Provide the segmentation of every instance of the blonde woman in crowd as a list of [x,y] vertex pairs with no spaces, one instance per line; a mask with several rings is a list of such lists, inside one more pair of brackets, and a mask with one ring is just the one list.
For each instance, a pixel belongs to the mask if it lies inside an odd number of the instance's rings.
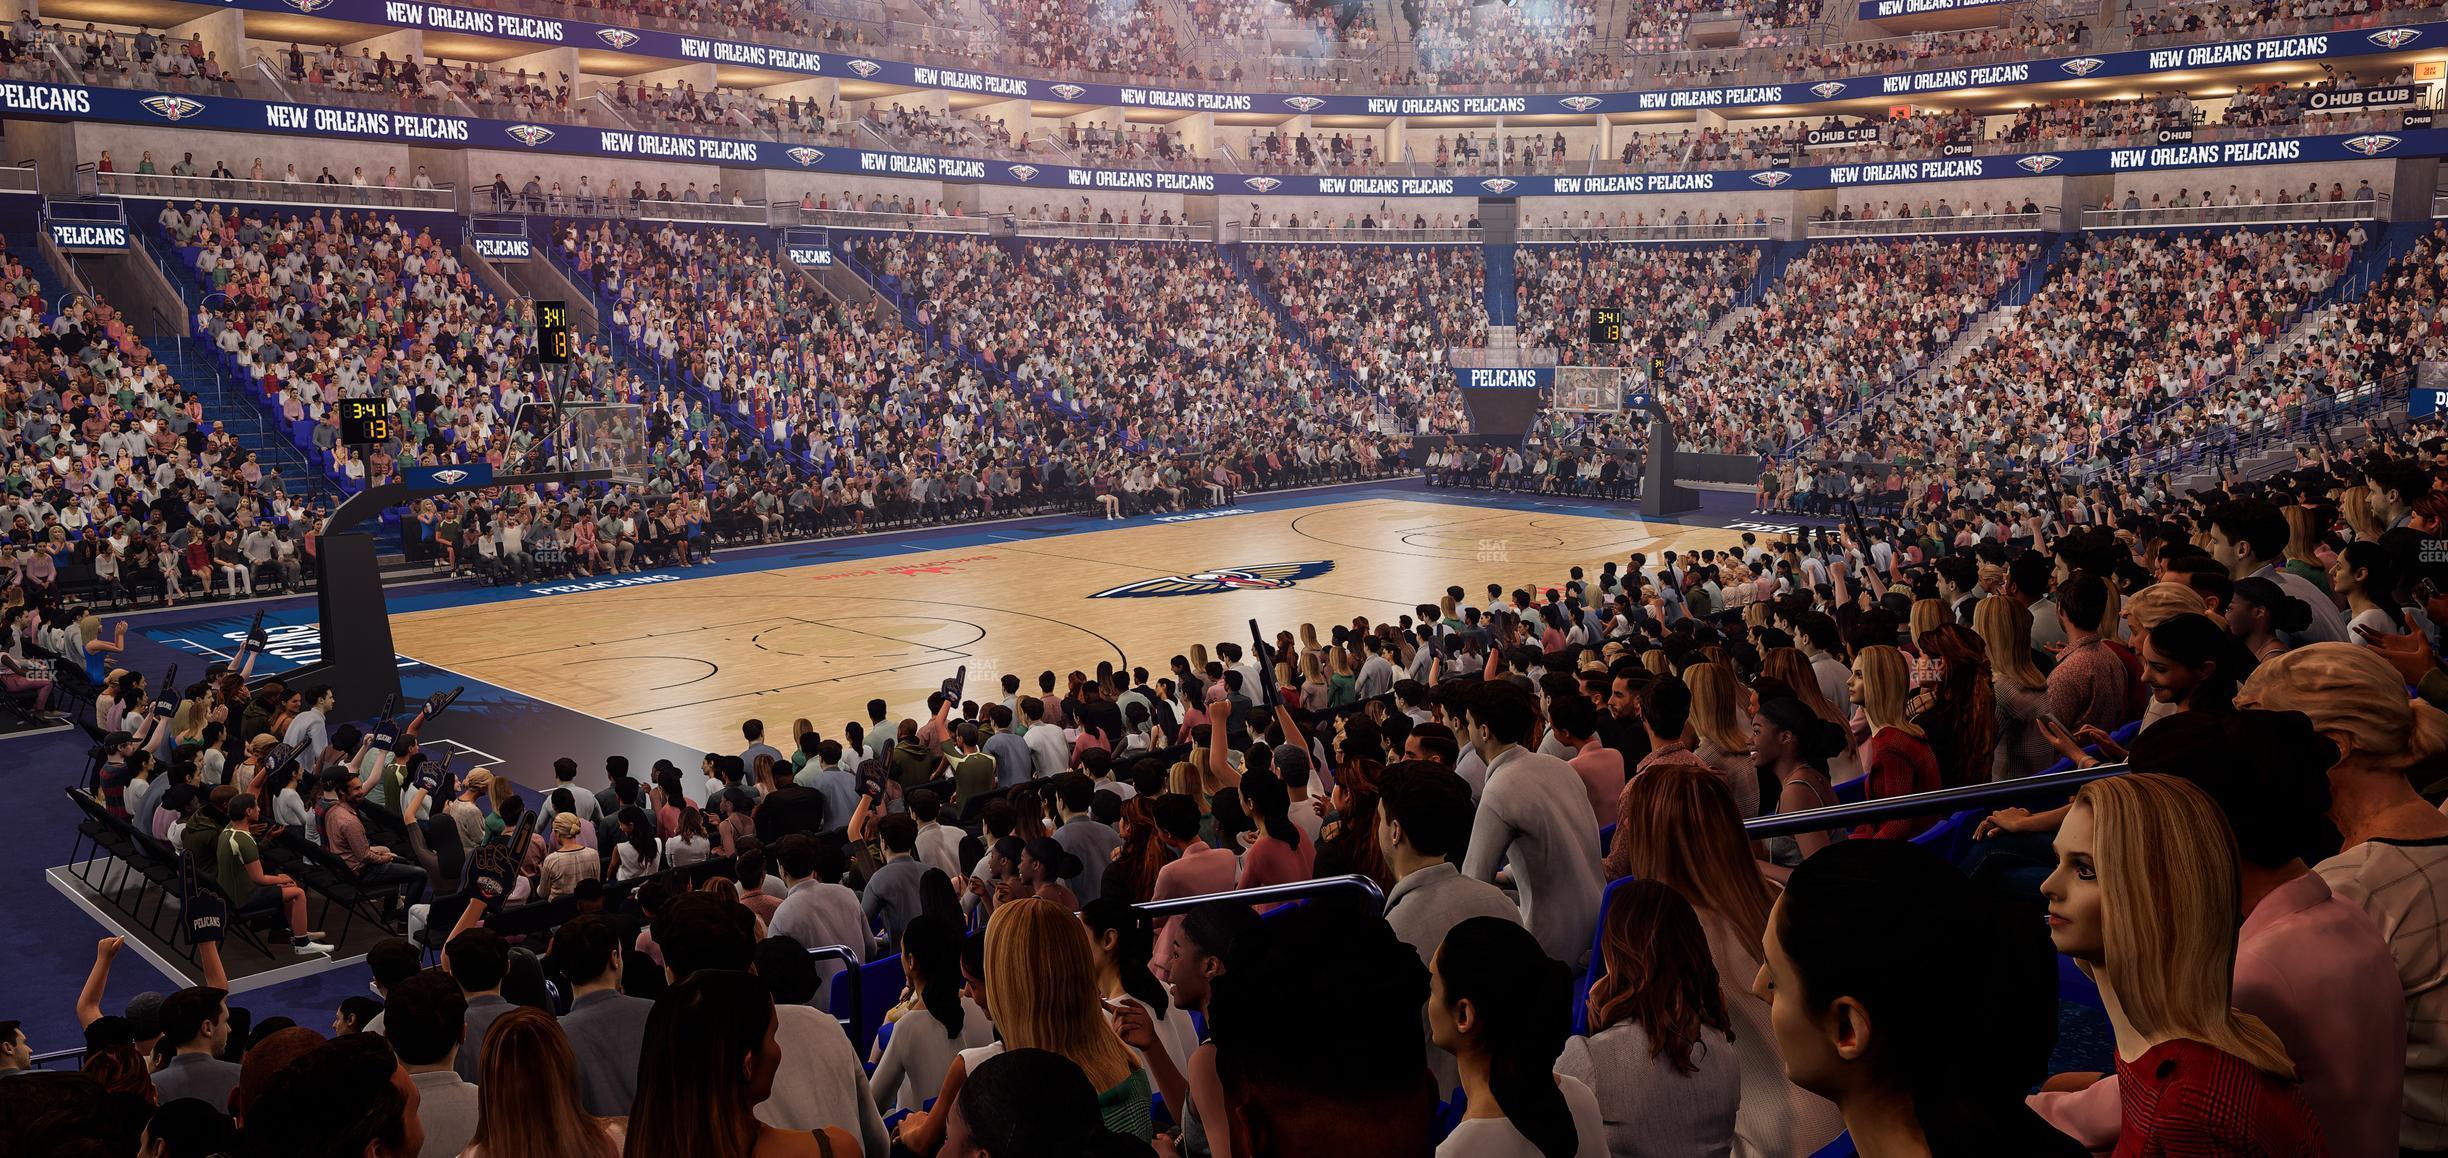
[[2125,1108],[2118,1153],[2163,1153],[2187,1146],[2218,1153],[2315,1154],[2326,1151],[2287,1050],[2267,1024],[2233,1007],[2232,981],[2240,915],[2237,852],[2225,815],[2203,791],[2181,778],[2162,774],[2135,774],[2090,782],[2079,791],[2056,836],[2057,867],[2042,885],[2053,943],[2098,983],[2114,1031],[2119,1092]]
[[1742,691],[1731,669],[1720,662],[1695,664],[1683,674],[1693,698],[1689,726],[1697,741],[1693,754],[1724,778],[1740,814],[1747,819],[1759,814],[1762,793],[1750,747],[1748,721],[1741,720],[1737,701]]
[[1998,781],[2035,775],[2054,762],[2054,750],[2038,722],[2048,709],[2046,678],[2038,669],[2030,641],[2032,617],[2027,606],[2012,598],[1987,598],[1975,605],[1975,631],[1981,636],[1989,660],[1999,733],[1992,759],[1992,777]]
[[[1854,658],[1847,692],[1859,706],[1864,725],[1857,739],[1866,776],[1865,799],[1875,799],[1933,790],[1942,786],[1940,765],[1923,729],[1906,717],[1910,693],[1908,664],[1898,649],[1884,644],[1863,648]],[[1935,822],[1926,818],[1898,819],[1857,826],[1854,836],[1898,839],[1915,835]]]

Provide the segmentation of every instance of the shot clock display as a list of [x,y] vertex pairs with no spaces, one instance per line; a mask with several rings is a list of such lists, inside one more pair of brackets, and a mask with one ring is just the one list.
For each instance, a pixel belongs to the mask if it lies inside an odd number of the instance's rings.
[[1623,326],[1620,308],[1611,306],[1593,306],[1588,309],[1589,340],[1592,345],[1614,345],[1621,343]]
[[387,400],[375,398],[344,398],[339,401],[342,443],[350,445],[377,445],[395,441],[399,436],[391,407]]
[[568,312],[565,301],[546,301],[538,300],[536,308],[538,362],[545,365],[565,365],[571,360],[571,341]]

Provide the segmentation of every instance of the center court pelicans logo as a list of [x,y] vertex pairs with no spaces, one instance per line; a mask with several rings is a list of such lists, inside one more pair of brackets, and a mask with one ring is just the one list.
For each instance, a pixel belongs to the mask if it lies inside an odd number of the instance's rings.
[[1811,90],[1814,94],[1822,98],[1834,98],[1845,91],[1845,83],[1838,81],[1827,81],[1813,86]]
[[1007,165],[1007,173],[1015,179],[1025,182],[1034,180],[1040,171],[1036,166],[1024,164]]
[[1502,194],[1508,192],[1517,187],[1518,183],[1512,179],[1500,177],[1481,181],[1481,185],[1484,190],[1493,194]]
[[194,117],[204,109],[204,103],[190,97],[168,94],[161,94],[144,98],[140,103],[145,110],[168,121],[181,121]]
[[882,70],[882,66],[872,61],[861,59],[852,61],[846,66],[855,74],[863,78],[871,77]]
[[2039,154],[2023,157],[2016,161],[2017,166],[2032,174],[2043,174],[2063,165],[2063,158],[2052,154]]
[[283,0],[288,6],[302,13],[310,14],[329,6],[335,0]]
[[640,38],[636,32],[618,28],[601,28],[596,31],[596,36],[601,40],[614,49],[626,49],[637,43]]
[[2344,147],[2354,152],[2368,156],[2378,155],[2395,147],[2402,142],[2401,138],[2392,135],[2380,134],[2367,134],[2349,139],[2343,142]]
[[1560,103],[1570,110],[1577,112],[1585,112],[1603,103],[1600,97],[1588,95],[1579,95],[1563,98]]
[[1066,83],[1060,83],[1051,87],[1050,91],[1062,99],[1068,101],[1076,100],[1086,92],[1085,87],[1076,84]]
[[545,126],[530,124],[517,124],[508,127],[505,131],[511,138],[524,145],[531,147],[539,146],[556,136],[553,130]]
[[1144,580],[1094,593],[1090,598],[1135,598],[1210,594],[1238,590],[1273,590],[1294,587],[1298,581],[1315,578],[1332,570],[1335,564],[1329,559],[1227,568]]
[[1286,106],[1296,111],[1305,113],[1313,111],[1323,106],[1325,102],[1322,98],[1311,96],[1295,96],[1285,98],[1284,102]]
[[1282,185],[1278,178],[1261,176],[1244,179],[1244,183],[1247,188],[1255,192],[1264,193],[1270,192]]
[[2106,66],[2106,62],[2100,58],[2084,57],[2061,62],[2059,66],[2061,70],[2071,76],[2080,77],[2087,76]]
[[825,155],[823,151],[809,146],[799,146],[788,150],[787,155],[794,161],[804,167],[811,167],[820,161]]
[[1786,170],[1769,170],[1752,173],[1749,179],[1755,183],[1768,188],[1779,187],[1792,179],[1792,174]]
[[2419,29],[2407,28],[2392,28],[2372,32],[2366,36],[2371,43],[2390,50],[2400,48],[2420,38],[2422,33]]

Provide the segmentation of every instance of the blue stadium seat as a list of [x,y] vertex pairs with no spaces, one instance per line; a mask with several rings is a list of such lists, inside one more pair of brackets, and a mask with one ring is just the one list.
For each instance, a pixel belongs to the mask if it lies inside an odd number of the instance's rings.
[[897,1000],[905,979],[900,955],[896,953],[867,962],[859,970],[859,981],[856,987],[858,1008],[852,1011],[849,988],[838,984],[832,986],[828,1001],[828,1011],[843,1022],[854,1046],[863,1058],[884,1021],[884,1015]]
[[1603,970],[1603,936],[1609,910],[1618,891],[1638,878],[1627,876],[1609,882],[1601,897],[1601,904],[1591,936],[1591,948],[1588,967],[1574,981],[1571,1002],[1573,1034],[1585,1034],[1588,1030],[1587,1007],[1588,990]]
[[1865,774],[1853,779],[1832,785],[1832,792],[1839,803],[1857,803],[1867,799],[1869,775]]
[[1953,814],[1927,830],[1910,838],[1912,842],[1930,849],[1951,863],[1959,863],[1972,834],[1990,810],[1984,808],[1961,811]]
[[1854,1158],[1859,1152],[1848,1132],[1841,1134],[1835,1139],[1814,1153],[1811,1158]]

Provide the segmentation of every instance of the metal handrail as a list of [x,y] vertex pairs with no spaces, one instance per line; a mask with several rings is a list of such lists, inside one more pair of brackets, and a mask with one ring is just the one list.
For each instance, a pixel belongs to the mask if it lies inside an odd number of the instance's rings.
[[1017,233],[1028,236],[1118,240],[1169,241],[1203,241],[1213,239],[1212,227],[1188,223],[1168,225],[1119,222],[1068,221],[1031,219],[1019,219],[1015,224]]
[[[836,960],[844,965],[844,970],[838,977],[847,978],[850,989],[850,1009],[855,1013],[860,1009],[863,996],[861,970],[864,961],[851,947],[838,944],[809,947],[806,952],[812,961]],[[846,1019],[836,1018],[847,1026],[851,1023]]]
[[1255,904],[1304,900],[1346,893],[1368,897],[1380,910],[1383,906],[1383,891],[1375,882],[1364,876],[1354,874],[1140,903],[1132,907],[1142,917],[1165,917],[1183,914],[1211,902],[1221,901]]
[[96,196],[194,200],[270,205],[297,205],[369,210],[457,212],[456,184],[438,183],[428,190],[407,186],[353,185],[238,177],[94,171]]
[[934,215],[831,209],[802,208],[794,203],[785,202],[772,206],[772,224],[777,226],[800,225],[849,229],[981,234],[990,230],[988,217]]
[[2051,215],[2043,213],[2000,213],[1994,214],[1947,215],[1907,218],[1879,218],[1864,220],[1807,222],[1810,237],[1878,237],[2002,232],[2026,232],[2042,230]]
[[1682,224],[1579,226],[1575,225],[1527,226],[1517,230],[1517,241],[1524,243],[1568,243],[1600,241],[1768,240],[1772,226],[1765,222],[1731,222],[1724,224],[1695,222]]
[[1757,817],[1743,823],[1747,834],[1754,839],[1821,831],[1897,819],[1957,812],[1965,809],[2063,795],[2086,783],[2131,771],[2130,763],[2098,765],[2010,780],[1977,784]]
[[1379,226],[1374,228],[1259,226],[1243,226],[1241,240],[1254,244],[1289,243],[1347,243],[1364,242],[1374,244],[1479,244],[1483,239],[1483,230],[1474,228],[1417,228]]
[[2373,200],[2350,200],[2331,202],[2275,202],[2234,205],[2085,210],[2081,219],[2084,229],[2110,229],[2165,228],[2210,224],[2261,224],[2326,223],[2376,220],[2389,194],[2376,194]]

